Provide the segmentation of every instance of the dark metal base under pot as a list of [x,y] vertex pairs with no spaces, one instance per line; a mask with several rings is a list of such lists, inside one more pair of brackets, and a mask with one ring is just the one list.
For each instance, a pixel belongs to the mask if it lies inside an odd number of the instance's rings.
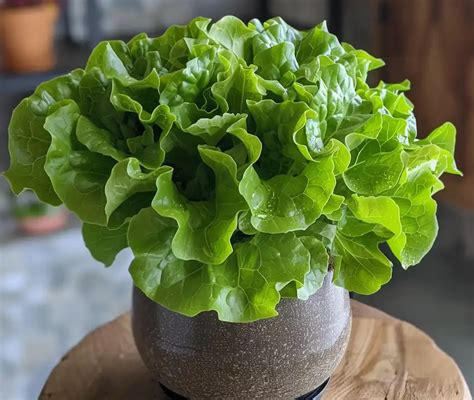
[[[330,378],[328,378],[325,382],[314,390],[306,394],[299,397],[294,400],[321,400],[324,392],[329,382]],[[172,391],[160,383],[160,385],[163,391],[170,400],[187,400],[187,398],[180,395]]]

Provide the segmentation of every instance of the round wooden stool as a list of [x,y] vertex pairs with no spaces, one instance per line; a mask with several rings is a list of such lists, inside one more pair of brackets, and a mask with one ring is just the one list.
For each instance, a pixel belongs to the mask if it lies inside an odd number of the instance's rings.
[[[424,399],[428,400],[443,399],[457,399],[468,400],[472,398],[463,376],[453,359],[439,349],[432,339],[412,325],[394,318],[374,308],[352,300],[353,321],[351,338],[345,355],[337,370],[333,375],[324,396],[324,400],[357,399]],[[155,392],[156,388],[136,350],[130,328],[130,314],[127,313],[93,331],[63,357],[59,364],[54,368],[41,393],[40,400],[131,400],[166,399],[165,394]]]

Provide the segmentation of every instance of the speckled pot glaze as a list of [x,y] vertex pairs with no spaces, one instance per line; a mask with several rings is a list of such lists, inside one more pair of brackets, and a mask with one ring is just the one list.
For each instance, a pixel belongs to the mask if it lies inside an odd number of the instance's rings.
[[143,295],[140,290],[134,288],[133,301],[133,331],[138,350],[154,378],[173,391],[190,399],[273,399],[294,399],[313,390],[320,385],[332,374],[342,357],[349,338],[351,322],[351,314],[348,292],[330,283],[333,274],[329,274],[320,290],[306,301],[291,299],[283,299],[277,308],[280,316],[247,324],[228,323],[219,321],[215,313],[207,312],[192,318],[174,313],[153,302]]

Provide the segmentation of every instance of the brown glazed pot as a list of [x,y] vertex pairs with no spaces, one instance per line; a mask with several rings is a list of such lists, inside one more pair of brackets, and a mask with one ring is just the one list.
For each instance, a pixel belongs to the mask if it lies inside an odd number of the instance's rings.
[[343,356],[349,338],[351,323],[351,315],[348,291],[332,285],[330,272],[321,288],[306,301],[291,299],[283,299],[278,306],[279,316],[246,324],[220,322],[215,313],[205,312],[191,318],[170,311],[148,299],[140,290],[134,288],[132,328],[136,344],[143,360],[155,379],[174,392],[190,399],[273,399],[294,399],[310,392],[325,382],[335,369]]

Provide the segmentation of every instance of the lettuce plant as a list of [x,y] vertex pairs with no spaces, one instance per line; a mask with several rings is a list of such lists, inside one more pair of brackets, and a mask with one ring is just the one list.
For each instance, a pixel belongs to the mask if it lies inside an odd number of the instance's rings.
[[101,42],[93,51],[85,67],[42,84],[14,110],[9,130],[10,168],[5,174],[16,194],[29,187],[46,203],[66,206],[82,220],[84,241],[95,258],[110,266],[119,250],[130,247],[135,255],[130,270],[135,285],[150,298],[172,310],[190,316],[213,309],[223,321],[248,322],[277,315],[276,306],[282,297],[306,299],[317,291],[329,270],[333,270],[333,283],[358,293],[372,294],[391,279],[392,265],[378,247],[385,242],[404,268],[417,264],[431,247],[437,233],[436,203],[431,196],[444,187],[439,178],[443,172],[460,174],[454,162],[455,128],[448,122],[419,141],[412,104],[405,95],[410,82],[369,86],[366,80],[368,72],[384,65],[383,61],[336,39],[323,23],[308,31],[297,31],[280,18],[246,23],[230,16],[213,23],[207,18],[194,19],[186,26],[172,26],[161,36],[153,39],[142,33],[126,43],[119,41]]

